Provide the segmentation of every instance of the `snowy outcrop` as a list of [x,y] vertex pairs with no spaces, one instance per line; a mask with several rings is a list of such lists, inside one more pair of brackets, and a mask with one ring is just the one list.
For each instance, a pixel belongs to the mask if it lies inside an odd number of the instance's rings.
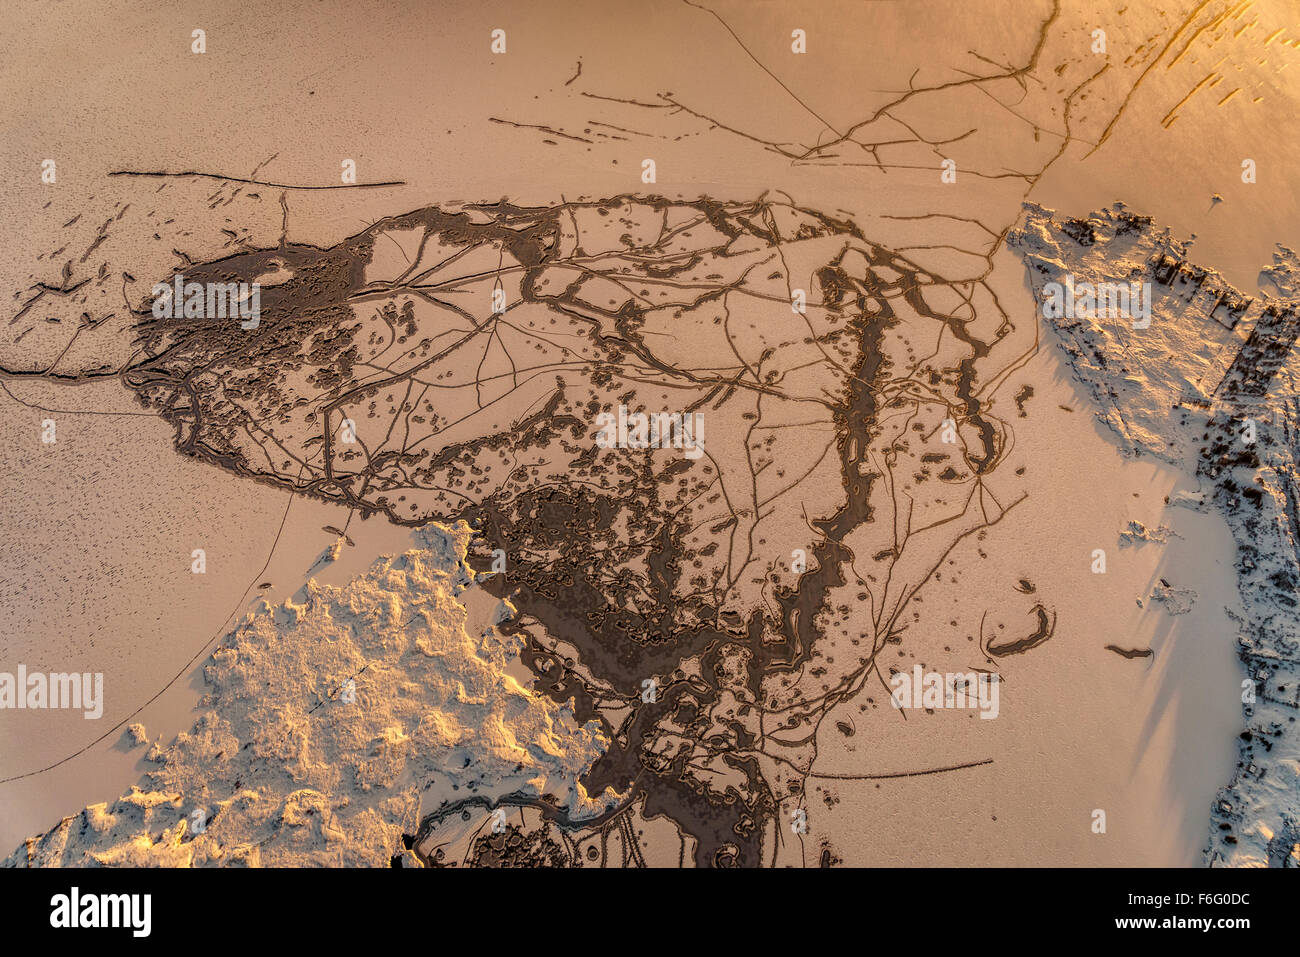
[[446,802],[473,795],[494,801],[507,794],[551,800],[573,820],[596,815],[612,800],[588,796],[577,780],[608,746],[595,721],[577,726],[570,710],[521,686],[509,672],[524,641],[489,630],[480,637],[466,632],[467,611],[458,596],[473,580],[464,558],[471,531],[463,523],[451,528],[431,524],[419,532],[423,547],[378,561],[363,575],[341,587],[307,584],[300,598],[275,606],[263,602],[216,648],[205,671],[211,690],[192,729],[166,748],[155,744],[148,757],[157,764],[143,786],[108,804],[93,805],[16,850],[6,865],[290,865],[387,866],[395,855],[416,863],[403,847],[403,835],[415,835],[422,815]]
[[1147,283],[1152,305],[1149,319],[1120,315],[1043,313],[1068,355],[1077,376],[1126,455],[1150,455],[1188,469],[1200,479],[1199,494],[1170,504],[1217,508],[1229,524],[1237,547],[1236,568],[1242,607],[1237,643],[1245,674],[1241,692],[1245,721],[1234,778],[1220,793],[1212,809],[1206,860],[1211,865],[1300,866],[1300,536],[1300,407],[1296,387],[1300,370],[1294,347],[1300,328],[1300,259],[1282,246],[1259,278],[1264,294],[1253,298],[1236,290],[1217,273],[1188,262],[1188,244],[1118,203],[1083,220],[1062,220],[1040,207],[1027,203],[1024,224],[1007,238],[1025,260],[1035,294],[1045,301],[1051,284]]

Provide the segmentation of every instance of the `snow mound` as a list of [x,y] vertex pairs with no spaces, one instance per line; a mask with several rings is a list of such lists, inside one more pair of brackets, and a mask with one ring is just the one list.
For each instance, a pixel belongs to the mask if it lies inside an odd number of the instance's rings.
[[523,687],[508,672],[524,642],[491,629],[480,639],[466,633],[467,609],[457,597],[474,579],[463,559],[471,531],[463,522],[452,528],[432,524],[421,530],[422,547],[382,560],[344,586],[305,585],[300,602],[262,603],[215,650],[205,672],[212,689],[192,730],[149,755],[159,766],[146,775],[147,784],[108,804],[93,805],[16,850],[6,865],[145,865],[386,866],[403,851],[402,837],[416,834],[423,802],[426,813],[444,801],[474,795],[494,801],[509,793],[547,800],[576,820],[602,812],[616,796],[590,797],[577,780],[608,746],[595,721],[578,727],[569,709]]

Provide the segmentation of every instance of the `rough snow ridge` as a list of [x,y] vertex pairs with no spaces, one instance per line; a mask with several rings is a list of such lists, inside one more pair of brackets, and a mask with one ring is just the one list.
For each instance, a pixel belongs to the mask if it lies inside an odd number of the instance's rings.
[[[402,835],[417,833],[423,795],[425,814],[445,800],[475,795],[494,800],[506,794],[550,795],[573,819],[596,815],[615,797],[590,798],[577,780],[608,746],[595,721],[577,727],[569,710],[528,691],[506,672],[524,642],[489,629],[481,638],[466,633],[467,610],[457,597],[474,577],[463,561],[471,530],[463,523],[451,528],[431,524],[420,531],[422,547],[376,562],[368,572],[342,587],[306,585],[301,603],[261,604],[215,650],[205,671],[212,689],[193,728],[168,747],[153,746],[148,784],[113,802],[90,807],[16,850],[6,865],[206,865],[211,864],[384,866],[403,852]],[[194,811],[203,810],[203,830],[197,828]],[[407,851],[403,862],[419,866]]]
[[[1049,319],[1078,376],[1127,455],[1149,454],[1188,469],[1198,477],[1203,501],[1220,509],[1233,533],[1242,610],[1237,641],[1245,676],[1242,692],[1245,720],[1236,772],[1213,806],[1205,860],[1210,865],[1300,866],[1300,559],[1297,554],[1300,532],[1300,403],[1297,398],[1300,364],[1293,347],[1300,329],[1300,259],[1282,246],[1259,278],[1263,296],[1242,295],[1217,273],[1187,262],[1188,245],[1118,203],[1083,220],[1057,220],[1049,210],[1026,203],[1025,224],[1007,239],[1026,261],[1034,294],[1042,299],[1046,283],[1072,276],[1078,281],[1144,281],[1153,284],[1150,328],[1135,330],[1126,318]],[[1256,441],[1246,441],[1253,421]]]

